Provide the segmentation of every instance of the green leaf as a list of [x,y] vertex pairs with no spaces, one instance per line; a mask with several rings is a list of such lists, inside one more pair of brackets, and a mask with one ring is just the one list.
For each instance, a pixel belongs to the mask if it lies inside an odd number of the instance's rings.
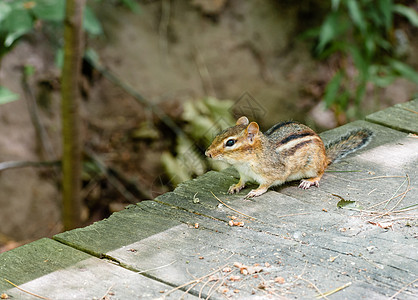
[[97,52],[93,49],[91,48],[87,48],[84,54],[84,56],[87,60],[87,61],[91,62],[96,65],[99,64],[99,56]]
[[356,207],[355,202],[356,201],[346,200],[341,200],[337,203],[337,207],[340,208],[348,208],[352,207],[350,208]]
[[342,71],[338,71],[330,81],[327,85],[325,90],[325,94],[323,99],[327,107],[334,103],[337,96],[337,94],[340,88],[341,81],[343,77]]
[[2,24],[2,30],[8,33],[6,37],[5,44],[6,47],[10,47],[13,43],[13,42],[26,33],[32,30],[33,26],[33,21],[30,15],[27,10],[21,9],[13,9],[7,16],[4,20]]
[[357,0],[349,0],[347,1],[347,5],[349,12],[350,16],[354,23],[359,28],[361,32],[365,32],[366,28],[366,21],[360,8],[358,4]]
[[122,0],[122,3],[126,6],[132,11],[135,13],[140,13],[140,7],[137,2],[136,2],[133,0]]
[[366,57],[362,54],[361,49],[355,46],[349,46],[348,50],[351,55],[353,59],[354,64],[359,71],[360,73],[363,77],[367,77],[366,75],[368,71],[368,67],[369,65]]
[[25,65],[24,68],[24,72],[25,76],[29,77],[32,76],[35,72],[35,67],[32,65]]
[[4,43],[5,47],[10,47],[13,43],[15,41],[22,36],[28,32],[29,31],[25,29],[22,29],[15,31],[11,33],[7,34],[6,38]]
[[336,11],[337,10],[338,10],[340,2],[340,0],[334,0],[330,1],[332,2],[332,10]]
[[35,16],[40,19],[42,20],[59,22],[64,20],[65,10],[65,0],[37,0],[35,5],[32,10]]
[[392,0],[379,0],[377,4],[379,10],[382,18],[382,20],[386,30],[388,31],[392,26],[392,22],[393,2]]
[[333,196],[338,198],[341,199],[337,204],[337,207],[340,208],[353,208],[357,207],[356,202],[357,201],[346,200],[342,197],[336,194],[332,194]]
[[357,87],[356,91],[355,102],[357,106],[360,105],[361,101],[363,98],[365,94],[366,90],[366,80],[362,79],[360,79],[360,82],[358,86]]
[[3,104],[11,102],[19,99],[19,95],[12,92],[6,88],[1,86],[0,87],[0,105]]
[[339,24],[338,19],[339,14],[335,12],[336,13],[331,13],[326,19],[322,25],[320,30],[319,37],[319,42],[316,49],[318,53],[321,53],[324,49],[327,44],[335,38],[338,34],[338,28]]
[[418,72],[417,72],[411,67],[406,64],[403,63],[398,60],[392,59],[390,59],[389,62],[390,66],[395,70],[403,77],[417,84],[418,84]]
[[0,2],[0,23],[6,18],[12,9],[8,3]]
[[418,13],[413,9],[400,4],[396,4],[393,8],[395,12],[406,17],[413,26],[418,27]]
[[63,48],[59,48],[58,50],[57,48],[55,55],[55,59],[54,61],[56,66],[58,67],[61,71],[63,66],[64,60],[64,52]]
[[371,65],[369,69],[369,73],[370,75],[369,80],[374,84],[380,87],[384,87],[389,85],[394,81],[396,77],[391,70],[391,68],[386,66],[378,65]]
[[350,97],[350,94],[348,90],[344,90],[340,95],[337,95],[337,97],[335,100],[335,101],[342,110],[346,110],[347,109]]
[[99,21],[96,17],[92,10],[88,7],[86,6],[84,10],[83,28],[89,33],[93,35],[99,35],[103,33],[102,27]]
[[369,35],[368,34],[365,38],[365,44],[364,44],[366,52],[367,52],[367,58],[371,58],[375,54],[376,50],[376,46],[375,42],[373,38],[373,36]]

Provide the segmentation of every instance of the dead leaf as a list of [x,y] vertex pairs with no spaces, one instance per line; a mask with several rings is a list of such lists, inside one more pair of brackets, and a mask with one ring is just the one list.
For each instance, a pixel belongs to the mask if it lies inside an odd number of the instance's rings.
[[393,223],[392,222],[378,223],[370,221],[369,222],[370,224],[375,225],[383,229],[388,229],[393,227]]
[[259,273],[263,271],[263,268],[259,266],[254,266],[250,267],[247,267],[248,274],[250,274]]
[[285,283],[285,279],[282,277],[276,277],[274,280],[274,282],[281,284]]
[[242,278],[238,275],[231,275],[229,278],[230,281],[240,281],[241,279]]

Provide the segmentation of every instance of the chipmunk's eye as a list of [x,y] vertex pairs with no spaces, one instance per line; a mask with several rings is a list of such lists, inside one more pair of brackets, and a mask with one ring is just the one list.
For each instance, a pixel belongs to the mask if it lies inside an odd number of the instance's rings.
[[230,139],[226,142],[225,146],[226,144],[226,147],[232,147],[235,143],[236,141],[234,139]]

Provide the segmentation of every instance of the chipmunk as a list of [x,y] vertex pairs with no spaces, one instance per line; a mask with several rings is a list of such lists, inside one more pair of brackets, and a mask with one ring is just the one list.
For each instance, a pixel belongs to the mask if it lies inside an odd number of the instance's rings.
[[290,121],[277,124],[272,127],[263,134],[256,122],[249,123],[248,117],[243,116],[238,119],[235,126],[228,128],[217,135],[204,154],[210,158],[227,162],[235,167],[240,175],[240,181],[229,188],[228,193],[237,193],[244,188],[247,181],[254,181],[259,183],[259,187],[249,192],[245,198],[260,196],[267,191],[269,187],[279,185],[285,182],[302,179],[298,188],[307,189],[312,186],[319,187],[319,182],[325,170],[330,164],[367,145],[373,136],[372,130],[364,129],[355,130],[331,142],[325,146],[322,140],[311,128],[298,122]]

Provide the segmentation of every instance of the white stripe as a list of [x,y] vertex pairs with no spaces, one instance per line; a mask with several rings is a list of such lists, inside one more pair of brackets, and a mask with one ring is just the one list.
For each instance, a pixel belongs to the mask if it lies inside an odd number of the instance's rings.
[[319,141],[319,137],[317,136],[305,136],[307,137],[298,138],[287,143],[278,147],[275,149],[276,153],[277,153],[290,149],[300,143],[303,142],[315,139]]

